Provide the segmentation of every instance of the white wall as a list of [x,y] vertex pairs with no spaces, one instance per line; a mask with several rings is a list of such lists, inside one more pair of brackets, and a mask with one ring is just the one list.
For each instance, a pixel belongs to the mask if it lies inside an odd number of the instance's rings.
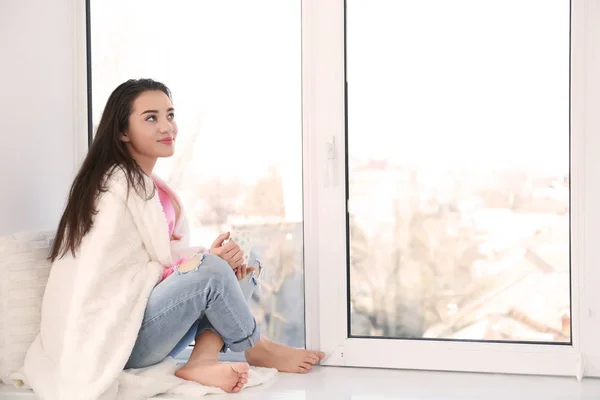
[[84,150],[87,132],[85,126],[85,53],[84,0],[0,0],[0,74],[2,81],[0,99],[0,235],[25,230],[55,228],[60,217],[68,189],[77,168],[77,160]]

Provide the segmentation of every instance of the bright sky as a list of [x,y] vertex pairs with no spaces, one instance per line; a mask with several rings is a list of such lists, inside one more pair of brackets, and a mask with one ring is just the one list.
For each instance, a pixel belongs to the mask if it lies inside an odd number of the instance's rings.
[[355,157],[387,158],[401,164],[411,162],[423,167],[446,168],[454,165],[473,164],[478,168],[519,168],[554,173],[568,172],[569,119],[569,0],[563,0],[403,0],[348,0],[348,24],[349,138],[350,154]]

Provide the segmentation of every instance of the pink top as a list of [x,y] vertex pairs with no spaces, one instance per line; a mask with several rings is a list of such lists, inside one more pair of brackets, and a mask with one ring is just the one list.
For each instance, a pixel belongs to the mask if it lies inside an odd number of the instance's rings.
[[[169,236],[172,240],[177,218],[175,206],[171,197],[166,191],[159,186],[155,184],[162,207],[167,221]],[[184,262],[185,260],[183,257],[171,265],[164,267],[163,273],[160,281],[162,281],[174,272],[174,268]]]

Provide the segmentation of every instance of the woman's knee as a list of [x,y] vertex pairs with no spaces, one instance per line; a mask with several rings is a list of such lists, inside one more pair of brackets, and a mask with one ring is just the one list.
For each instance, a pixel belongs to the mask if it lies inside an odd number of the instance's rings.
[[232,269],[226,261],[215,255],[205,253],[192,269],[184,269],[176,268],[175,273],[182,276],[183,280],[179,280],[185,285],[193,284],[194,290],[199,290],[203,291],[211,287],[218,287],[222,288],[226,286],[231,286],[237,283],[237,279]]
[[193,257],[180,264],[180,265],[175,268],[175,271],[180,274],[184,274],[189,272],[196,271],[199,267],[200,263],[201,263],[204,256],[202,255],[197,255]]

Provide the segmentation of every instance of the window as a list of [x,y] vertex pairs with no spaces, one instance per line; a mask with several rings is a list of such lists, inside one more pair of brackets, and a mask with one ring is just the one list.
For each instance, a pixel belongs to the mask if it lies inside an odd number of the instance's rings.
[[92,107],[94,130],[99,120],[108,96],[117,85],[130,78],[153,78],[166,84],[172,90],[179,128],[178,144],[175,157],[157,163],[156,172],[168,181],[182,198],[192,225],[192,243],[210,246],[219,233],[229,230],[250,230],[254,249],[265,267],[260,286],[252,298],[251,307],[263,333],[274,340],[299,347],[304,345],[303,237],[302,182],[301,57],[300,3],[296,1],[262,0],[177,1],[103,0],[90,2]]
[[347,46],[346,61],[348,88],[348,145],[350,276],[350,334],[354,337],[385,337],[570,343],[569,181],[569,0],[526,0],[498,2],[446,1],[348,0],[347,5]]
[[324,4],[309,0],[307,30],[306,121],[312,121],[305,133],[309,138],[307,157],[315,167],[308,170],[307,204],[319,204],[306,218],[307,231],[319,238],[307,241],[307,293],[316,292],[320,300],[307,301],[308,344],[318,344],[329,356],[326,365],[561,375],[599,375],[600,353],[595,350],[594,335],[600,334],[600,325],[593,318],[600,276],[595,272],[593,239],[598,233],[598,212],[582,205],[598,202],[597,186],[588,180],[589,168],[600,168],[590,157],[590,133],[600,125],[586,113],[598,106],[598,93],[590,97],[591,73],[595,94],[599,87],[591,56],[599,51],[598,41],[585,41],[600,15],[578,0],[474,1],[347,0]]

